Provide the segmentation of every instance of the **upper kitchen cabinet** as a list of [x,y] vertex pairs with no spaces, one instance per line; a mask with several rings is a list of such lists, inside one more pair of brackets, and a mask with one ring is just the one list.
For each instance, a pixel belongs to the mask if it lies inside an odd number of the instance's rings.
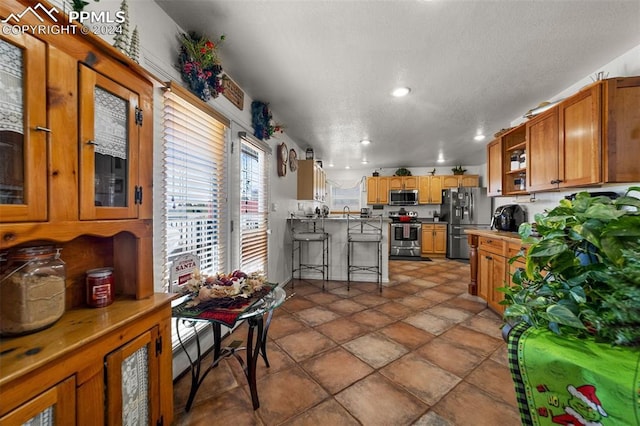
[[326,176],[324,171],[315,160],[298,160],[297,195],[297,199],[302,200],[313,200],[322,202],[326,202]]
[[526,160],[526,125],[523,124],[508,131],[500,137],[503,151],[502,162],[502,168],[503,172],[502,179],[502,195],[518,195],[527,193],[526,188],[526,177],[527,173]]
[[603,124],[603,136],[605,140],[603,146],[604,163],[603,170],[603,181],[608,183],[621,182],[635,182],[640,181],[640,153],[638,149],[640,145],[640,77],[608,79],[602,84],[603,90],[602,98]]
[[479,175],[441,175],[442,181],[442,186],[446,189],[450,188],[467,187],[479,187]]
[[499,196],[503,195],[503,177],[502,173],[503,167],[503,162],[502,139],[498,138],[487,145],[487,174],[488,178],[487,187],[487,196]]
[[418,176],[392,176],[388,178],[389,182],[389,190],[414,190],[418,189]]
[[367,177],[367,204],[371,205],[378,204],[388,204],[389,190],[389,177]]
[[419,176],[418,197],[419,204],[442,204],[442,176],[437,176]]
[[640,155],[637,148],[640,144],[640,132],[638,126],[640,122],[640,77],[630,77],[604,80],[593,84],[527,123],[527,151],[529,158],[527,167],[528,191],[538,191],[612,183],[634,182],[640,180]]
[[555,107],[528,121],[526,125],[527,133],[527,150],[529,157],[529,162],[527,180],[527,186],[529,191],[539,191],[557,188],[558,178],[559,155],[558,146],[558,107]]
[[47,187],[47,149],[49,129],[47,127],[46,100],[46,44],[27,34],[5,36],[0,34],[0,56],[4,65],[0,69],[0,158],[0,216],[4,222],[27,221],[43,221],[47,219],[47,199],[44,195]]

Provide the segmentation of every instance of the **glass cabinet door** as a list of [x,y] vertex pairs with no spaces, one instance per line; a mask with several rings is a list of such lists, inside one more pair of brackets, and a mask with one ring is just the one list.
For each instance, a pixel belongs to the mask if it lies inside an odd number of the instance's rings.
[[139,95],[86,67],[81,65],[80,70],[80,204],[80,219],[113,219],[136,218],[138,214],[139,190],[137,185],[139,129],[136,119]]
[[47,136],[48,132],[46,110],[46,66],[45,45],[35,38],[24,34],[7,36],[0,35],[0,217],[3,222],[30,221],[43,221],[47,219]]

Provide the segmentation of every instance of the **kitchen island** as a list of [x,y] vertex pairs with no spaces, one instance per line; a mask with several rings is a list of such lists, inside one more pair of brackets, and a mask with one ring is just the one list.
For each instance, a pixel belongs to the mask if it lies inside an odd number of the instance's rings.
[[470,249],[470,281],[468,287],[468,293],[483,298],[491,309],[499,313],[504,312],[504,305],[499,304],[504,298],[504,294],[496,289],[511,284],[511,277],[514,271],[518,268],[524,267],[524,259],[521,258],[512,263],[508,263],[510,259],[516,256],[522,251],[526,251],[526,245],[523,245],[518,233],[477,229],[470,229],[465,231],[467,235]]
[[[329,235],[329,280],[347,281],[347,217],[343,215],[330,215],[324,219],[324,229]],[[376,263],[377,251],[376,244],[356,244],[353,250],[351,264],[367,265]],[[381,279],[383,283],[389,282],[388,273],[389,219],[383,216],[382,221],[382,248]],[[320,264],[322,260],[322,247],[318,244],[304,244],[301,249],[304,262]],[[364,272],[351,273],[351,281],[377,282],[376,274]],[[304,220],[308,222],[309,218],[297,217],[288,219],[288,239],[290,245],[292,240],[291,225],[297,228]],[[322,275],[319,271],[307,270],[302,273],[302,278],[315,279],[322,279]],[[348,221],[370,221],[370,218],[361,218],[351,215]],[[320,226],[321,218],[316,218],[317,226]]]

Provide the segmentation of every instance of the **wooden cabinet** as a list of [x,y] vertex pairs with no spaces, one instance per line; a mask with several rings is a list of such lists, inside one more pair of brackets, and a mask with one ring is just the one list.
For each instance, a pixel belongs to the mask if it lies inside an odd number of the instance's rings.
[[487,186],[487,196],[499,196],[503,195],[503,160],[502,139],[498,138],[491,142],[487,146],[487,175],[488,179]]
[[[47,217],[47,147],[49,130],[47,126],[46,97],[46,44],[25,32],[18,35],[7,36],[0,34],[0,52],[2,52],[3,72],[8,78],[3,78],[3,86],[0,90],[4,105],[9,107],[0,117],[0,157],[2,164],[0,171],[0,216],[3,222],[29,221],[45,221]],[[22,69],[28,69],[33,71],[25,74]],[[12,94],[21,93],[21,98]]]
[[640,77],[631,77],[605,80],[597,82],[558,104],[556,107],[527,122],[528,184],[528,191],[539,191],[596,185],[607,183],[635,182],[640,180],[640,154],[637,149],[640,139],[637,127],[640,116]]
[[442,176],[418,176],[418,198],[419,204],[442,204]]
[[[505,306],[500,304],[504,299],[504,293],[497,288],[512,286],[512,275],[519,268],[525,268],[524,257],[517,257],[521,252],[526,254],[526,246],[523,246],[518,238],[507,236],[509,234],[495,231],[470,231],[468,235],[471,255],[470,262],[471,279],[469,286],[469,293],[478,295],[487,301],[489,307],[499,313],[504,313]],[[510,261],[515,258],[513,262]]]
[[523,124],[509,131],[500,137],[503,149],[502,166],[503,171],[502,182],[502,195],[519,195],[528,193],[526,186],[527,167],[526,164],[526,155],[527,151],[526,146],[526,125]]
[[421,230],[422,234],[421,235],[422,239],[421,244],[421,255],[425,256],[434,255],[446,255],[447,231],[447,224],[424,224],[423,222]]
[[389,183],[389,190],[402,190],[404,189],[409,190],[413,190],[418,189],[418,176],[392,176],[388,177]]
[[297,197],[300,200],[313,200],[322,202],[326,202],[326,176],[324,171],[315,160],[298,160]]
[[[53,326],[37,333],[0,341],[0,349],[5,353],[0,369],[0,425],[7,419],[23,419],[29,415],[34,415],[52,405],[56,405],[56,421],[67,416],[68,420],[55,424],[86,425],[124,424],[123,415],[141,419],[129,424],[156,424],[160,421],[171,425],[173,406],[170,295],[158,294],[144,300],[123,300],[101,309],[75,309],[68,312]],[[146,420],[128,409],[134,407],[146,415]],[[21,347],[22,351],[10,351],[14,347]],[[29,357],[23,356],[25,352],[31,353]],[[130,399],[122,400],[124,394]],[[17,424],[12,421],[5,424]]]
[[467,187],[479,187],[479,175],[441,175],[442,182],[442,186],[446,189],[450,188]]
[[532,192],[557,188],[557,181],[559,160],[558,145],[558,108],[555,107],[528,121],[526,125],[527,133],[527,151],[529,159],[527,182],[528,190]]
[[72,376],[29,400],[20,406],[0,418],[0,426],[7,426],[29,424],[52,424],[58,426],[62,426],[75,424],[75,413],[76,393],[75,376]]
[[139,137],[138,127],[142,126],[143,113],[139,106],[140,101],[137,93],[83,65],[80,65],[79,99],[80,103],[80,136],[79,140],[80,160],[80,220],[137,218],[142,188],[138,183]]
[[489,306],[496,311],[502,312],[503,308],[499,303],[503,298],[503,293],[496,289],[504,286],[506,278],[506,243],[505,241],[484,237],[480,237],[478,251],[478,295],[482,297],[487,301]]
[[107,397],[106,402],[107,409],[106,424],[130,424],[133,418],[137,424],[150,424],[152,419],[160,419],[159,406],[150,395],[160,394],[158,358],[155,353],[155,346],[159,335],[157,326],[151,329],[106,356],[105,362],[106,366]]
[[389,184],[388,177],[367,177],[367,204],[371,205],[380,204],[388,204],[389,188]]
[[[0,132],[0,155],[13,165],[0,170],[0,251],[48,240],[61,249],[61,257],[66,263],[65,313],[55,325],[34,334],[0,339],[0,419],[24,419],[24,413],[36,413],[38,407],[57,403],[56,422],[67,424],[106,424],[105,404],[110,401],[111,384],[105,377],[105,356],[146,333],[156,333],[152,352],[156,360],[148,366],[159,384],[149,392],[151,424],[164,419],[165,424],[171,424],[173,411],[171,362],[170,295],[154,293],[153,272],[153,89],[158,83],[139,66],[98,38],[82,35],[79,29],[75,34],[39,33],[35,36],[16,34],[0,34],[0,55],[11,76],[11,88],[3,81],[0,97],[6,99],[8,93],[23,93],[22,99],[13,97],[24,114],[13,118],[17,124],[12,132]],[[85,271],[101,267],[113,267],[116,299],[112,305],[96,310],[85,305]],[[47,15],[42,23],[35,14],[21,14],[33,2],[26,0],[7,0],[0,3],[0,21],[14,13],[23,25],[55,25]],[[69,393],[75,405],[68,403],[63,396]]]

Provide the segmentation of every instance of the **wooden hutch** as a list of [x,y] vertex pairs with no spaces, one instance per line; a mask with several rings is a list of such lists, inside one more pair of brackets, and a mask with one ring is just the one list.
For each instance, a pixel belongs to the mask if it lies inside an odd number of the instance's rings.
[[[22,92],[22,128],[13,154],[4,152],[0,188],[0,252],[20,246],[52,243],[59,247],[66,266],[66,300],[64,316],[49,328],[28,335],[0,338],[0,425],[21,424],[47,410],[58,424],[122,424],[125,416],[134,416],[139,423],[169,425],[173,419],[172,364],[170,295],[153,292],[152,226],[153,90],[159,83],[134,62],[94,35],[82,35],[79,24],[70,24],[62,12],[44,13],[47,3],[24,0],[6,0],[0,3],[0,19],[4,26],[25,25],[75,28],[75,33],[4,31],[0,34],[2,53],[16,62],[18,87]],[[85,271],[101,267],[113,267],[116,300],[106,308],[89,308],[85,302]],[[133,393],[137,399],[130,401],[122,393]],[[111,146],[111,135],[118,140]],[[132,375],[140,376],[132,384]]]

